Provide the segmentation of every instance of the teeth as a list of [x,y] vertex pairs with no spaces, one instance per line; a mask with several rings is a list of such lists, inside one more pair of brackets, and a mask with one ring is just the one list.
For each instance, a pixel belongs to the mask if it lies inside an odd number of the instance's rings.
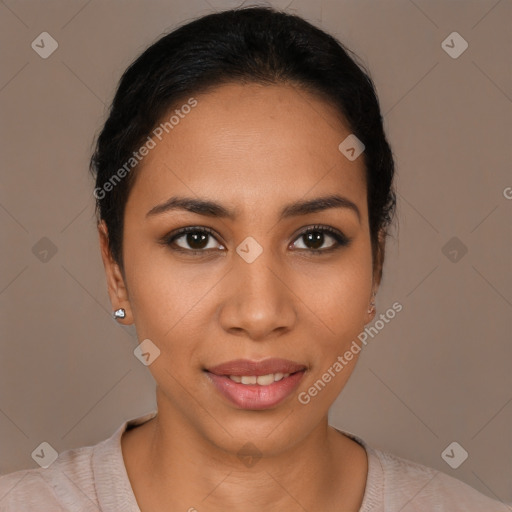
[[276,373],[274,374],[269,374],[261,376],[229,376],[229,378],[235,382],[250,385],[259,384],[257,385],[265,386],[281,380],[289,376],[289,373]]
[[267,374],[269,375],[259,376],[257,378],[257,384],[260,385],[264,385],[262,386],[268,385],[274,382],[274,375],[272,374]]

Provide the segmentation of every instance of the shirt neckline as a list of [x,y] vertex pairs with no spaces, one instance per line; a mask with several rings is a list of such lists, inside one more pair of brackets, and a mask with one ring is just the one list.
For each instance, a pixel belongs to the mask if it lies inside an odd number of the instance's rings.
[[[121,424],[111,437],[97,444],[94,448],[92,459],[92,466],[98,501],[101,510],[115,510],[119,509],[128,512],[141,512],[129,480],[122,453],[121,438],[124,432],[149,421],[157,415],[157,409],[141,416],[130,419]],[[334,429],[340,433],[350,438],[362,446],[367,454],[368,468],[365,489],[361,506],[359,512],[377,511],[383,504],[383,470],[375,450],[362,439],[352,433],[336,428]]]

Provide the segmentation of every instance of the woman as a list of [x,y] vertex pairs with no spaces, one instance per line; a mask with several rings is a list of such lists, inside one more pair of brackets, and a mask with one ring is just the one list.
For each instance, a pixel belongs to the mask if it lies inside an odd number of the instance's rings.
[[208,15],[181,27],[153,44],[124,73],[93,156],[100,244],[114,316],[122,325],[134,324],[141,344],[138,356],[156,380],[158,411],[122,424],[112,437],[94,446],[65,451],[46,469],[15,472],[0,479],[0,510],[198,511],[504,511],[508,508],[443,473],[371,448],[358,437],[328,426],[328,409],[344,387],[359,357],[358,335],[375,316],[375,298],[382,276],[385,244],[395,207],[393,156],[383,131],[379,105],[371,80],[338,41],[298,17],[265,8],[249,8]]

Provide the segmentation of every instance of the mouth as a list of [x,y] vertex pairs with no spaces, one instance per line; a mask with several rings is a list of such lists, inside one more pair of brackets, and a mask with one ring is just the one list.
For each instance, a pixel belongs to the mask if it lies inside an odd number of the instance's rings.
[[205,370],[207,376],[216,390],[233,404],[242,409],[259,410],[273,408],[286,399],[295,390],[307,369],[306,366],[292,361],[274,358],[262,361],[240,360],[231,361]]

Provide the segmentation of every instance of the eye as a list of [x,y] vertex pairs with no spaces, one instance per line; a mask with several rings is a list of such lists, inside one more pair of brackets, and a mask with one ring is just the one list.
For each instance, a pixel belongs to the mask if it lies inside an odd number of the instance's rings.
[[[162,240],[163,244],[172,246],[176,245],[178,250],[188,252],[194,254],[217,248],[213,245],[212,247],[210,239],[216,240],[211,229],[203,227],[201,228],[191,226],[179,230]],[[219,245],[221,249],[225,248],[221,245]]]
[[[297,247],[301,250],[308,250],[314,254],[330,252],[344,246],[348,246],[351,240],[337,230],[326,226],[312,226],[300,234],[297,240],[299,240],[303,242],[304,247]],[[325,237],[335,241],[326,248],[321,249],[325,242]]]
[[[193,255],[203,254],[215,249],[220,250],[225,250],[225,248],[221,243],[217,248],[214,241],[217,240],[214,233],[210,228],[189,226],[181,229],[166,236],[159,242],[164,245],[169,246],[174,250]],[[327,226],[313,226],[301,232],[296,240],[303,242],[303,247],[296,247],[297,242],[294,243],[295,249],[303,250],[310,253],[317,254],[321,254],[333,251],[349,244],[351,240],[339,231]],[[333,241],[327,248],[320,248],[325,244],[326,236]]]

